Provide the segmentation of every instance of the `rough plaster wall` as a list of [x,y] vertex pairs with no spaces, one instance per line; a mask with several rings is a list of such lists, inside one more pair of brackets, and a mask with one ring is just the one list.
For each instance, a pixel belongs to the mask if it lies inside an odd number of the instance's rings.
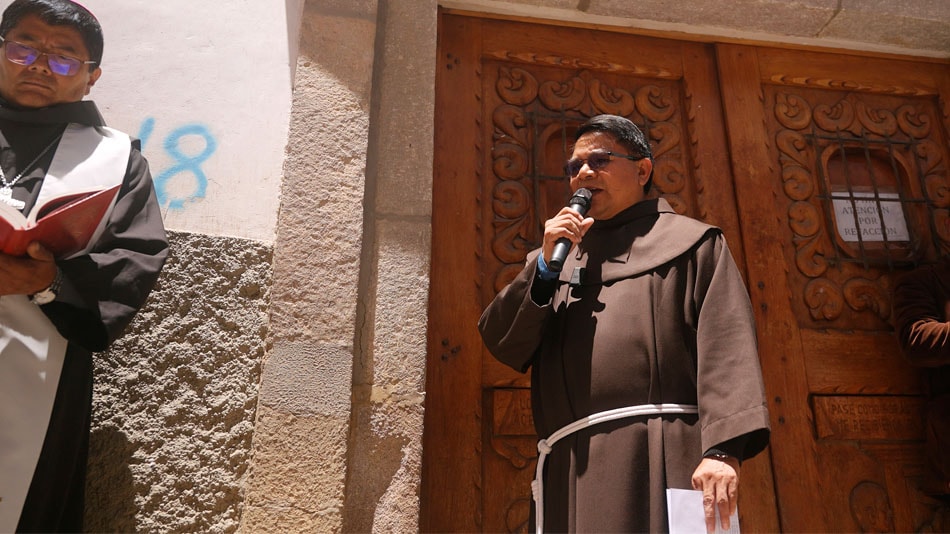
[[363,201],[365,189],[370,97],[376,28],[376,1],[325,0],[305,2],[290,128],[275,252],[273,300],[270,315],[272,348],[265,359],[254,442],[254,461],[241,529],[248,532],[332,532],[341,530],[350,415],[358,285],[363,227]]
[[85,528],[91,532],[234,532],[238,526],[249,459],[261,364],[265,350],[267,305],[271,273],[272,249],[267,245],[242,239],[169,232],[171,253],[157,285],[127,333],[108,351],[95,356],[95,391],[87,492]]

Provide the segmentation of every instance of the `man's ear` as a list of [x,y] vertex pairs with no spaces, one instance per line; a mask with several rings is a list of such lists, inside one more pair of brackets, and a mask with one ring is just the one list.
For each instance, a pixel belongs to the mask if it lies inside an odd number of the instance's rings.
[[650,177],[653,169],[653,161],[649,158],[644,158],[637,161],[638,165],[638,183],[642,186],[646,184]]
[[88,95],[91,89],[102,74],[102,70],[101,67],[97,67],[95,70],[90,73],[89,79],[86,86],[85,93],[83,94]]

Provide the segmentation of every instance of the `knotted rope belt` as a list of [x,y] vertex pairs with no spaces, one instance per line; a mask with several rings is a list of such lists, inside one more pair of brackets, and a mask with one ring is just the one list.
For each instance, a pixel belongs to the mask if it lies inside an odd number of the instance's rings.
[[551,434],[548,438],[539,440],[537,447],[539,452],[536,469],[536,476],[531,485],[533,497],[536,505],[536,534],[542,534],[544,513],[543,500],[543,469],[546,457],[551,451],[554,444],[561,439],[582,429],[598,424],[618,419],[638,416],[668,414],[698,414],[698,406],[694,405],[674,404],[645,404],[619,408],[596,413],[566,425]]

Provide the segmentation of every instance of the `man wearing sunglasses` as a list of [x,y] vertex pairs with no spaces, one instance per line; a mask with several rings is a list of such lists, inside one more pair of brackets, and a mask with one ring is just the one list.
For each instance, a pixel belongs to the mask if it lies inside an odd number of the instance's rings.
[[92,389],[92,351],[102,351],[121,334],[154,286],[167,254],[167,242],[149,170],[137,141],[118,131],[106,127],[93,101],[82,101],[100,77],[103,42],[101,27],[91,12],[69,0],[15,0],[4,10],[0,28],[0,202],[27,215],[45,200],[76,191],[118,186],[117,193],[85,249],[65,257],[56,257],[39,242],[30,243],[24,255],[0,254],[0,531],[71,532],[82,531],[83,497],[89,438]]
[[[586,216],[567,206],[545,223],[542,247],[528,255],[526,267],[493,301],[480,318],[479,327],[487,347],[498,360],[523,373],[530,365],[534,421],[546,462],[539,471],[535,498],[544,530],[556,532],[668,532],[666,488],[702,489],[707,530],[715,530],[717,511],[723,528],[728,528],[737,500],[740,462],[762,451],[768,442],[769,424],[750,302],[743,281],[719,229],[677,214],[663,198],[647,199],[655,164],[645,136],[628,118],[600,114],[578,128],[572,155],[565,168],[573,192],[585,187],[592,194]],[[559,272],[549,267],[559,239],[567,239],[572,248]]]

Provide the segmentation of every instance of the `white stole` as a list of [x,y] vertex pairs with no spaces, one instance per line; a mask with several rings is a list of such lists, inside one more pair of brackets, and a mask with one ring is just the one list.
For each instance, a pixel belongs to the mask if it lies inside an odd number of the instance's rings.
[[[0,296],[0,532],[12,532],[16,529],[46,434],[68,344],[43,312],[24,295]],[[132,146],[129,137],[116,130],[70,124],[66,129],[49,168],[34,209],[51,198],[74,191],[86,190],[98,186],[113,186],[123,182]],[[115,203],[115,198],[86,249],[75,255],[82,255],[89,250],[103,233]]]

